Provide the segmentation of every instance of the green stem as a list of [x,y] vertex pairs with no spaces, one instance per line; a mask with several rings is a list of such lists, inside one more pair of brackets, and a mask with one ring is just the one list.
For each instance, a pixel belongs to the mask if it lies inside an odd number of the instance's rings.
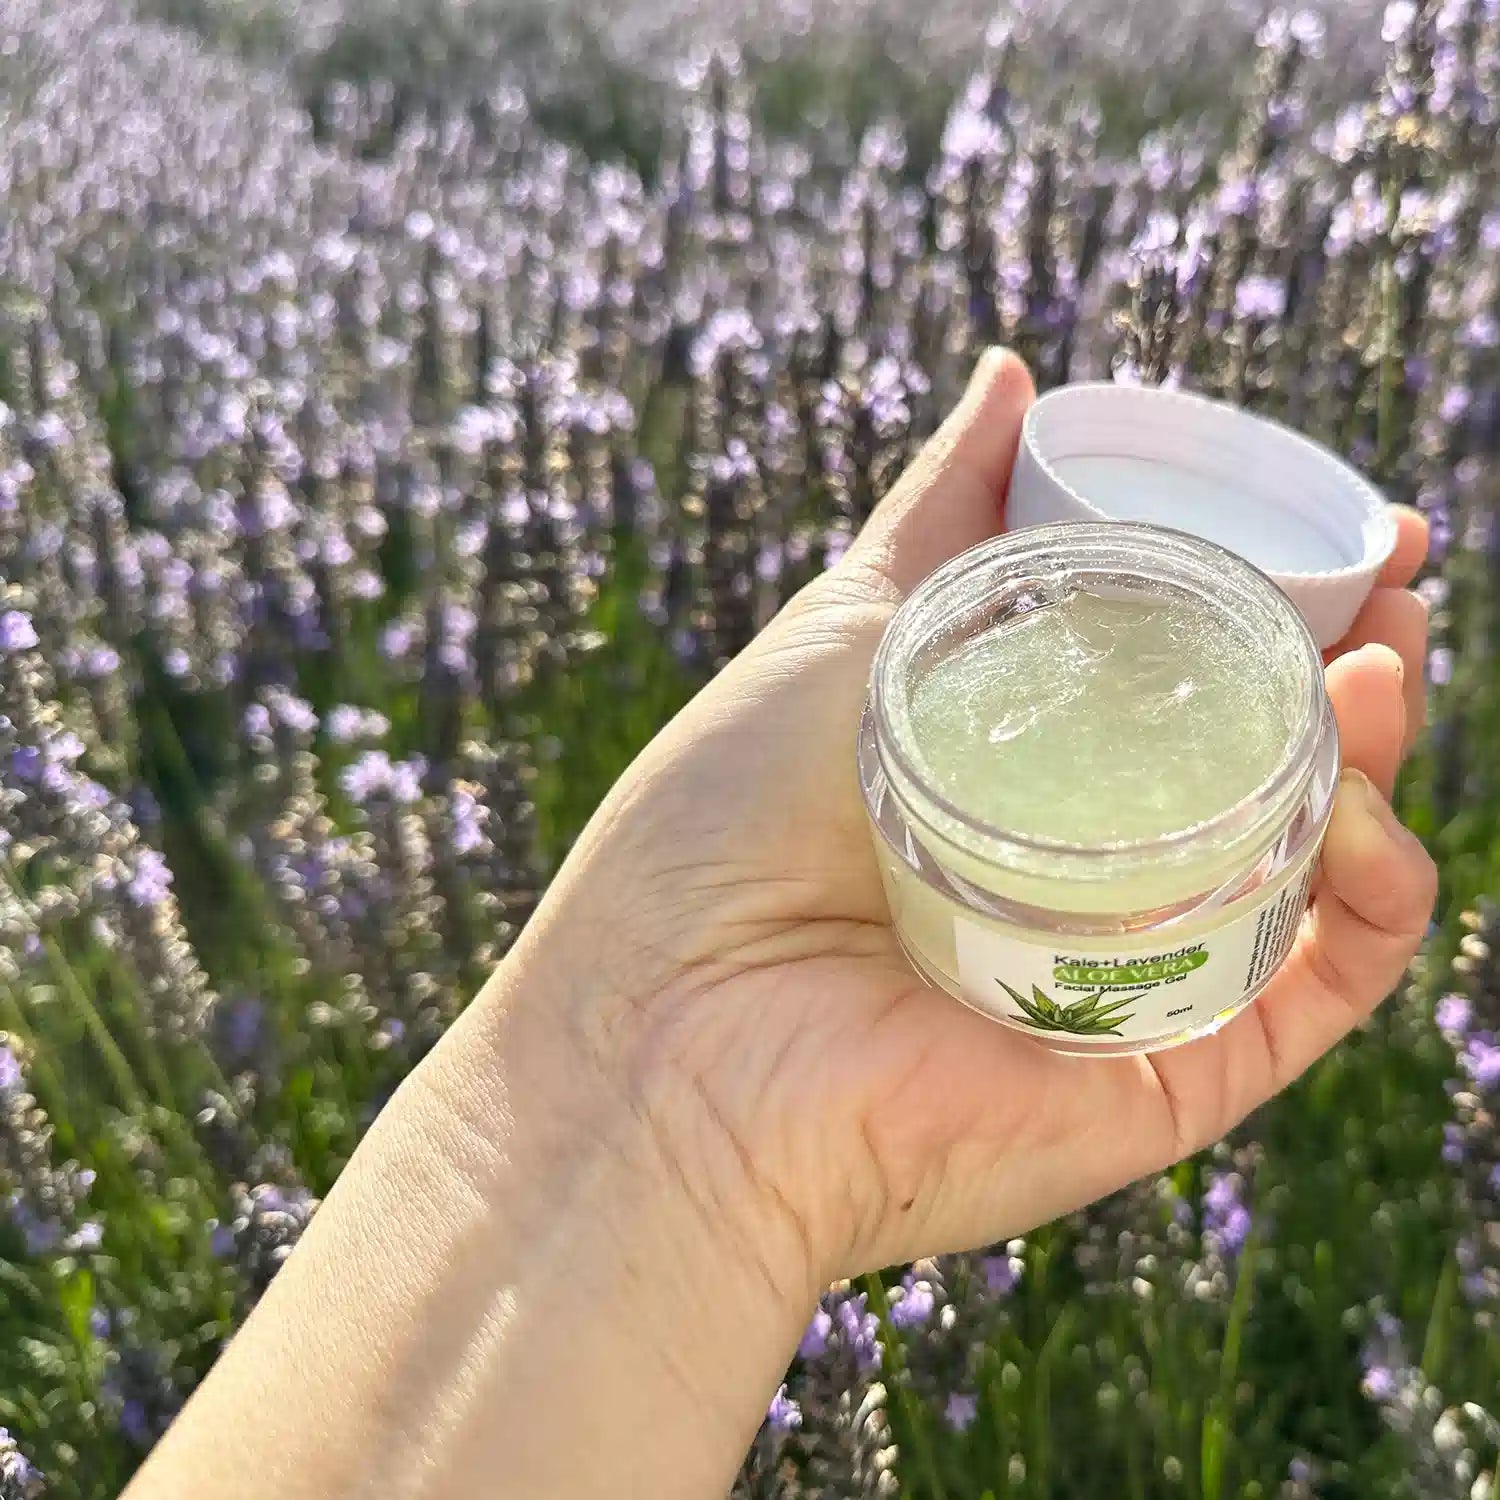
[[1033,1485],[1038,1500],[1046,1500],[1050,1493],[1051,1449],[1051,1371],[1064,1340],[1073,1326],[1074,1308],[1065,1304],[1057,1315],[1038,1355],[1033,1373],[1034,1399],[1034,1427],[1033,1462],[1028,1465],[1028,1479]]
[[1444,1364],[1448,1341],[1448,1318],[1457,1292],[1458,1270],[1456,1259],[1450,1255],[1445,1262],[1434,1296],[1425,1334],[1420,1362],[1421,1372],[1427,1380],[1436,1383]]
[[1258,1244],[1254,1236],[1243,1248],[1236,1272],[1235,1287],[1226,1328],[1219,1370],[1219,1387],[1204,1416],[1200,1454],[1202,1500],[1220,1500],[1224,1485],[1226,1450],[1231,1430],[1230,1420],[1245,1328],[1251,1306]]
[[910,1437],[914,1459],[927,1484],[932,1500],[947,1500],[946,1489],[942,1481],[926,1424],[926,1414],[914,1393],[902,1379],[905,1367],[904,1354],[899,1337],[891,1330],[888,1318],[889,1304],[884,1285],[878,1275],[868,1273],[860,1278],[860,1284],[866,1293],[871,1307],[880,1317],[880,1334],[884,1358],[890,1374],[887,1387],[901,1407],[905,1427]]
[[46,937],[42,941],[51,966],[87,1033],[97,1049],[114,1088],[120,1107],[128,1114],[144,1116],[149,1108],[149,1102],[139,1085],[132,1067],[117,1043],[100,1013],[66,958],[52,938]]
[[1399,212],[1400,186],[1394,179],[1387,187],[1385,195],[1387,250],[1382,262],[1380,287],[1381,307],[1380,357],[1377,391],[1375,470],[1378,478],[1385,480],[1389,477],[1395,446],[1395,404],[1400,383],[1399,314],[1400,290],[1396,267],[1395,231]]
[[0,1017],[4,1018],[7,1028],[20,1039],[30,1044],[31,1052],[26,1062],[26,1070],[31,1082],[40,1087],[43,1102],[52,1121],[56,1124],[65,1118],[67,1095],[61,1079],[42,1047],[38,1046],[34,1029],[29,1023],[12,991],[8,988],[0,992]]

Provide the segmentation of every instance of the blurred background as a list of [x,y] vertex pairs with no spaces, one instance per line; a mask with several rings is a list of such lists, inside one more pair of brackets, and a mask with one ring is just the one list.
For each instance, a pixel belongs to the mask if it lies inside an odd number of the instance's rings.
[[1029,1238],[829,1291],[735,1489],[747,1497],[1495,1498],[1500,1406],[1500,955],[1500,665],[1500,6],[1493,0],[1339,0],[1292,12],[1236,1],[767,0],[754,6],[678,0],[4,0],[0,60],[0,1500],[101,1500],[115,1494],[269,1283],[377,1110],[502,955],[599,795],[666,716],[834,558],[995,340],[1021,349],[1045,386],[1083,377],[1186,386],[1272,413],[1337,448],[1433,523],[1431,729],[1401,789],[1403,811],[1440,858],[1443,899],[1422,960],[1380,1018],[1213,1152]]

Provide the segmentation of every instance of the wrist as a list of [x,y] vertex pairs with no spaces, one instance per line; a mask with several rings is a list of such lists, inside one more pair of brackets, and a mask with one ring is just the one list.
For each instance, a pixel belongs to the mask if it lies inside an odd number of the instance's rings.
[[648,977],[615,940],[603,952],[592,934],[579,935],[569,914],[543,911],[465,1019],[477,1023],[495,1065],[518,1074],[536,1117],[552,1121],[554,1150],[578,1170],[586,1156],[600,1190],[618,1188],[660,1204],[662,1212],[693,1223],[717,1265],[740,1263],[800,1318],[833,1276],[834,1252],[808,1226],[774,1181],[766,1160],[787,1143],[762,1140],[747,1123],[755,1114],[724,1098],[725,1052],[736,1048],[703,1018],[719,1010],[714,994],[686,990],[682,976],[651,970]]
[[[642,1059],[648,1048],[580,1045],[580,1031],[560,1019],[580,998],[557,986],[544,945],[527,943],[487,987],[434,1058],[430,1088],[438,1101],[449,1161],[471,1176],[463,1141],[496,1142],[484,1189],[501,1208],[495,1230],[517,1312],[512,1336],[527,1356],[492,1389],[484,1440],[490,1447],[502,1432],[509,1473],[527,1476],[517,1492],[594,1494],[591,1464],[599,1464],[601,1492],[617,1493],[622,1468],[642,1493],[683,1496],[726,1491],[810,1314],[819,1286],[802,1237],[783,1209],[763,1201],[752,1166],[685,1072]],[[591,1453],[560,1453],[571,1444],[533,1419],[540,1391],[586,1389]],[[649,1434],[653,1427],[675,1434],[656,1473]],[[572,950],[566,972],[588,972]]]

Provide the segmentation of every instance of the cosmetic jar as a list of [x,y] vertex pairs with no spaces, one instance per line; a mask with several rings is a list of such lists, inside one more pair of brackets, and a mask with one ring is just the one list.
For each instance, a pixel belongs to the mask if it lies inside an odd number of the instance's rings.
[[1256,996],[1284,959],[1298,931],[1337,783],[1339,750],[1318,643],[1288,594],[1235,552],[1180,530],[1140,522],[1086,521],[1034,526],[988,540],[937,569],[898,609],[879,648],[858,740],[858,769],[895,930],[912,963],[927,979],[979,1011],[1053,1049],[1094,1056],[1167,1048],[1222,1026]]

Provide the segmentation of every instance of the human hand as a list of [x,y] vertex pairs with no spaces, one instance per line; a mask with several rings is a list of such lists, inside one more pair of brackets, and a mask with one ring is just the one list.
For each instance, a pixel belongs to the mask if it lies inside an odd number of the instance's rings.
[[796,598],[763,635],[680,715],[628,772],[584,837],[540,922],[539,942],[588,961],[599,988],[578,990],[570,1019],[596,1062],[629,1074],[690,1181],[726,1143],[765,1222],[789,1226],[819,1279],[1019,1233],[1208,1144],[1298,1075],[1395,987],[1424,930],[1435,895],[1435,869],[1417,839],[1398,825],[1385,799],[1422,714],[1426,609],[1407,586],[1425,556],[1426,527],[1412,511],[1398,511],[1399,546],[1345,643],[1329,655],[1328,688],[1339,721],[1346,769],[1327,837],[1316,898],[1291,956],[1259,1000],[1220,1032],[1166,1053],[1110,1060],[1065,1058],[970,1011],[916,976],[893,937],[855,773],[853,745],[874,651],[900,599],[937,564],[999,530],[1005,488],[1032,386],[1019,360],[999,352],[986,356],[958,410],[878,509],[844,561]]

